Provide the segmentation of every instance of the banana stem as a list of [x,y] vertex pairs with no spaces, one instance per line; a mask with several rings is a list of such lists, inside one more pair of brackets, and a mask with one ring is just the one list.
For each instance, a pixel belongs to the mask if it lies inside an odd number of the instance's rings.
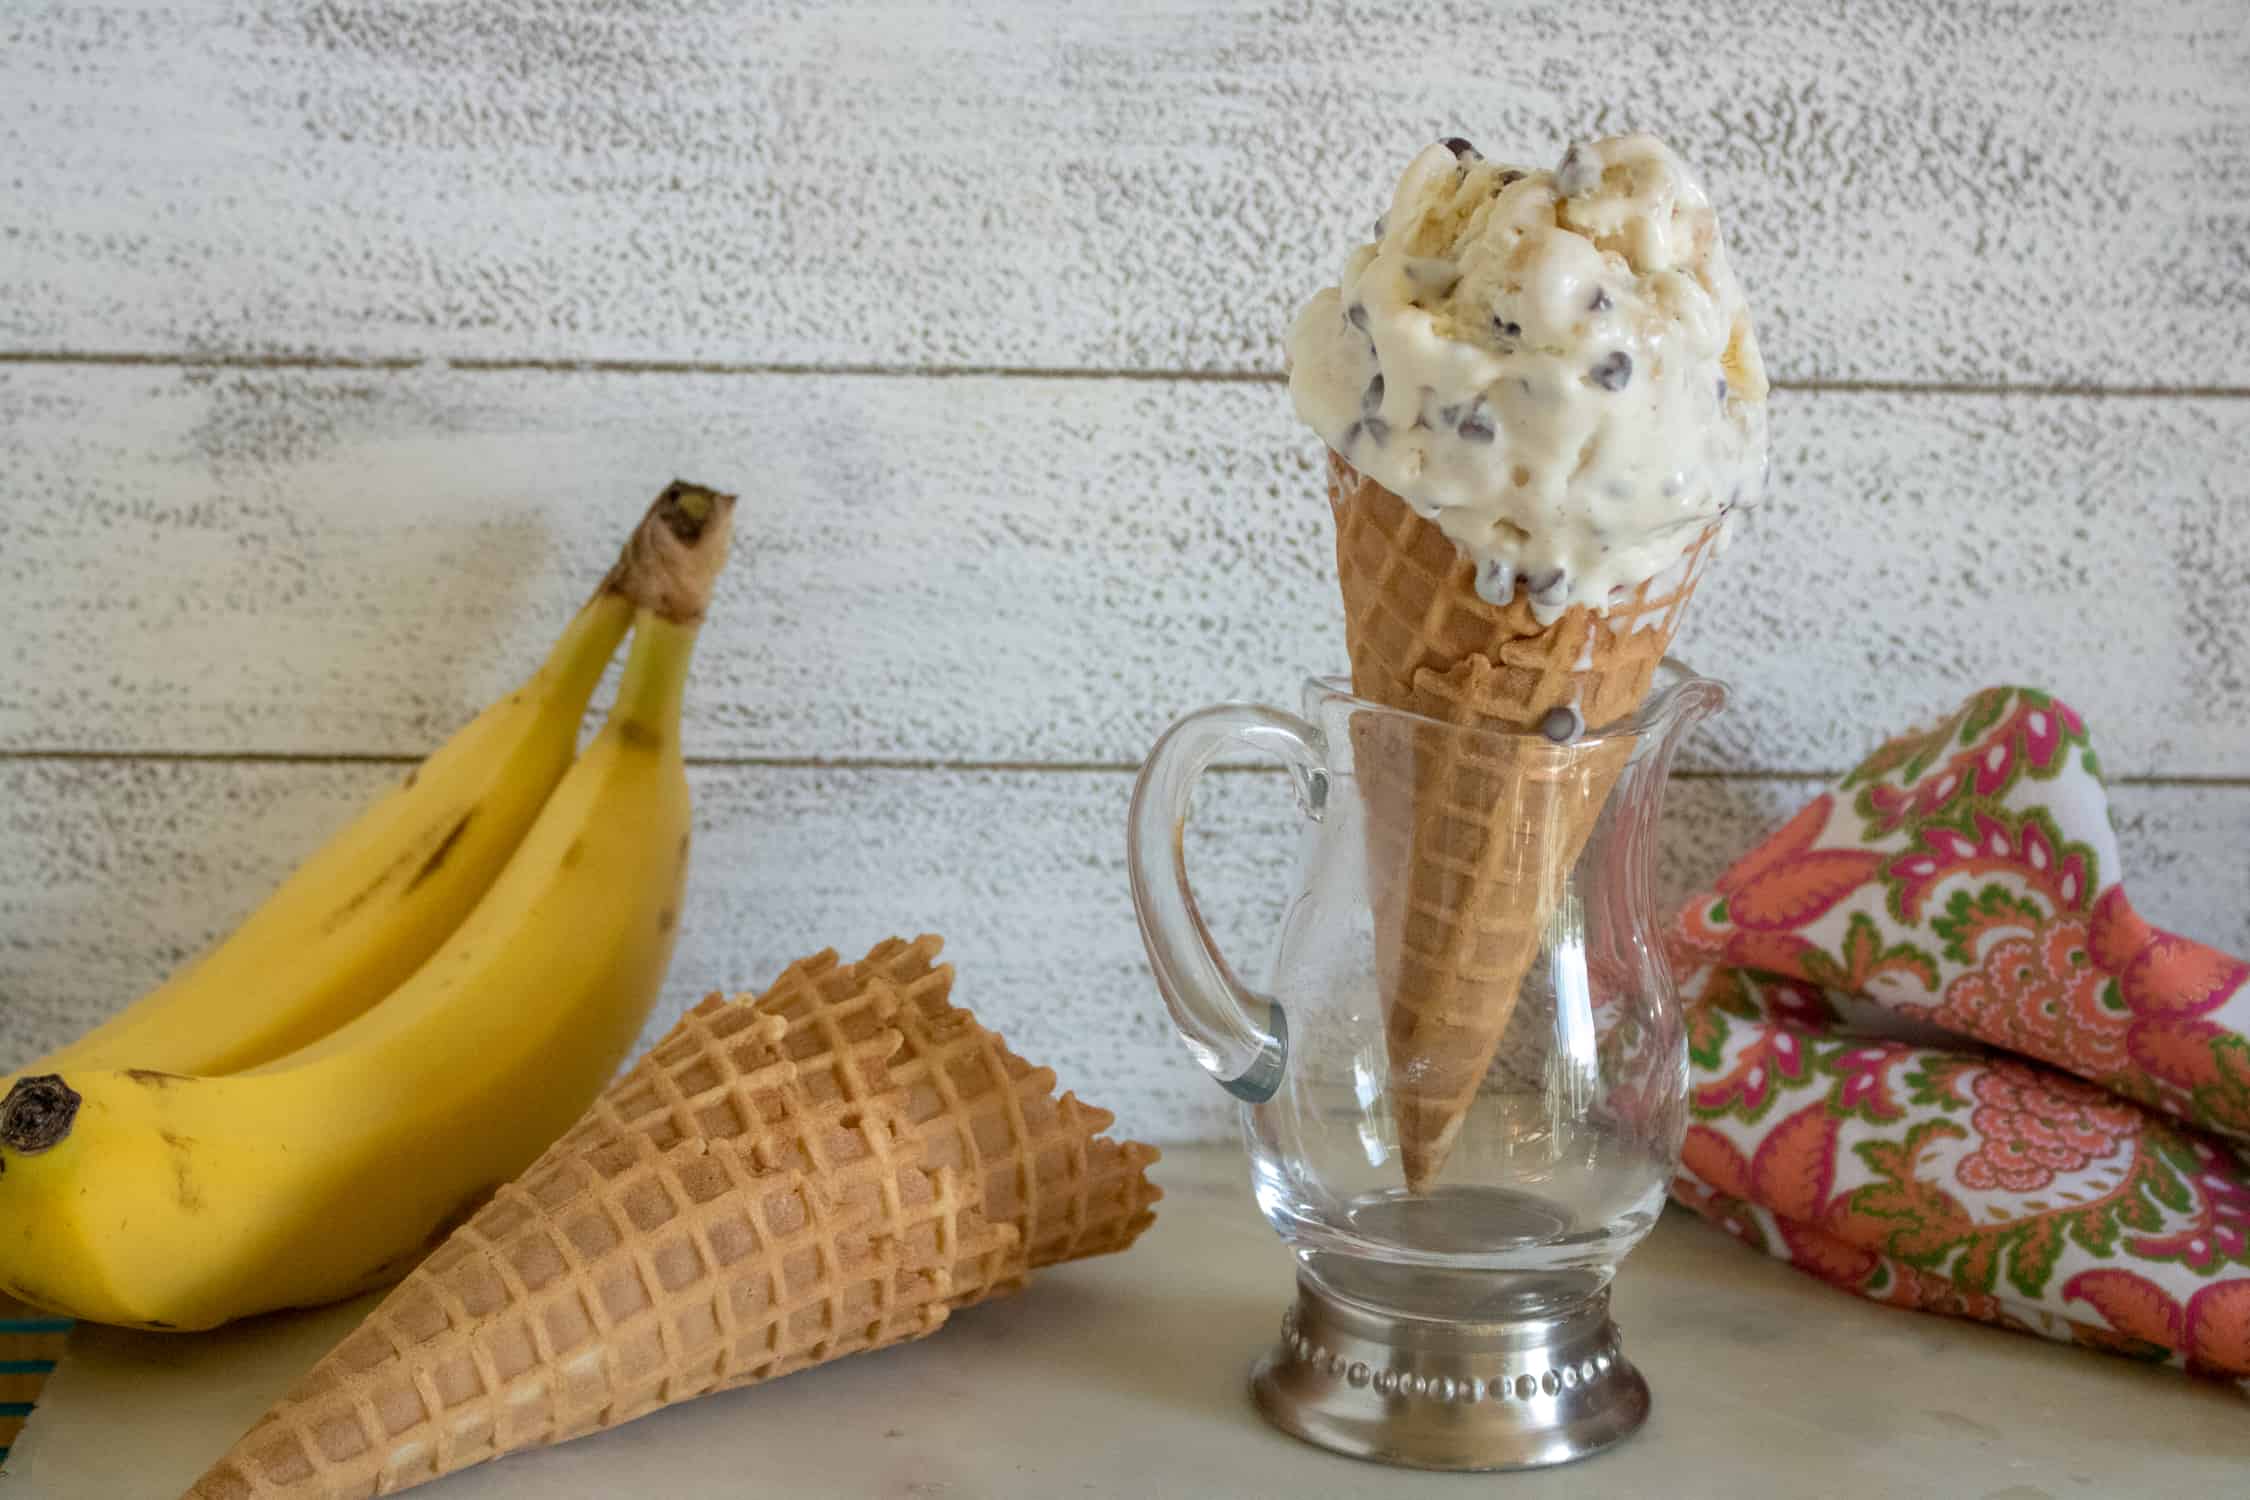
[[728,552],[735,497],[677,479],[659,495],[625,547],[603,590],[623,595],[638,608],[677,624],[692,624],[702,619]]
[[589,601],[566,627],[540,668],[539,676],[559,701],[575,701],[582,706],[589,700],[637,613],[631,601],[606,589]]
[[688,672],[700,624],[668,621],[647,607],[636,616],[633,640],[610,719],[628,739],[640,743],[661,743],[664,735],[679,722]]

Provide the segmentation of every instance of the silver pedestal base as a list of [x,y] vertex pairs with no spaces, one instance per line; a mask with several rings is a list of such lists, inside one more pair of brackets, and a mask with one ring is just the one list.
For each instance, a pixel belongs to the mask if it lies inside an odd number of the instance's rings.
[[1651,1402],[1645,1379],[1621,1354],[1616,1325],[1608,1318],[1608,1291],[1556,1318],[1461,1323],[1398,1316],[1336,1297],[1300,1276],[1297,1301],[1283,1320],[1281,1342],[1252,1367],[1252,1395],[1267,1420],[1301,1439],[1354,1457],[1433,1470],[1527,1469],[1563,1463],[1602,1451],[1639,1429]]

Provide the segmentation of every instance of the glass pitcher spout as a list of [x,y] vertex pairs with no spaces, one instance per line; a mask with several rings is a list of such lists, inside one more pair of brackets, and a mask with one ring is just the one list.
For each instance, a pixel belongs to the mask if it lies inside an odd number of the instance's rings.
[[1606,727],[1592,738],[1601,739],[1628,737],[1640,741],[1653,741],[1653,752],[1660,757],[1655,768],[1660,772],[1668,770],[1673,756],[1696,727],[1725,709],[1732,693],[1724,682],[1698,675],[1670,658],[1657,666],[1648,696],[1636,712],[1621,722]]

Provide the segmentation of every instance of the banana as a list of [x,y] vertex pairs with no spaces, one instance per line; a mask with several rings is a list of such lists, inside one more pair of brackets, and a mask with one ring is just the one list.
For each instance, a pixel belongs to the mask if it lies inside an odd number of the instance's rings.
[[193,1074],[223,1074],[277,1058],[353,1019],[394,989],[442,944],[494,881],[571,761],[586,704],[633,618],[634,603],[607,586],[573,620],[538,671],[508,697],[492,705],[298,869],[239,929],[193,964],[78,1040],[32,1065],[27,1071],[135,1067]]
[[625,1056],[659,991],[673,944],[689,847],[690,803],[678,738],[683,687],[703,607],[727,545],[732,498],[676,485],[661,504],[668,528],[653,560],[617,702],[602,730],[563,777],[490,890],[438,950],[380,1004],[286,1056],[229,1075],[188,1077],[168,1070],[66,1067],[16,1081],[0,1109],[0,1292],[81,1318],[148,1328],[201,1329],[259,1311],[327,1302],[391,1280],[575,1121]]

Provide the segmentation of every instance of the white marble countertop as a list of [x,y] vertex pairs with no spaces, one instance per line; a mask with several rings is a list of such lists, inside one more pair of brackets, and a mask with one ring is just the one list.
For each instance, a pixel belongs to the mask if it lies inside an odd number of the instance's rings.
[[[964,1314],[933,1339],[662,1412],[610,1433],[472,1470],[425,1491],[440,1500],[566,1500],[570,1497],[862,1496],[941,1500],[1178,1495],[1325,1497],[1503,1494],[1513,1500],[1664,1494],[1669,1498],[1961,1496],[1984,1500],[2199,1497],[2243,1493],[2250,1480],[2250,1412],[2232,1391],[2116,1359],[1967,1324],[1865,1305],[1751,1253],[1676,1209],[1628,1263],[1617,1287],[1617,1319],[1656,1396],[1651,1423],[1620,1449],[1581,1464],[1537,1474],[1471,1477],[1396,1471],[1332,1456],[1267,1429],[1244,1394],[1245,1367],[1275,1334],[1291,1288],[1289,1258],[1252,1208],[1239,1151],[1173,1150],[1157,1171],[1168,1192],[1156,1227],[1132,1253],[1045,1273],[1026,1294]],[[80,1329],[8,1466],[6,1491],[49,1500],[160,1500],[177,1494],[356,1314],[351,1306],[188,1339]]]

